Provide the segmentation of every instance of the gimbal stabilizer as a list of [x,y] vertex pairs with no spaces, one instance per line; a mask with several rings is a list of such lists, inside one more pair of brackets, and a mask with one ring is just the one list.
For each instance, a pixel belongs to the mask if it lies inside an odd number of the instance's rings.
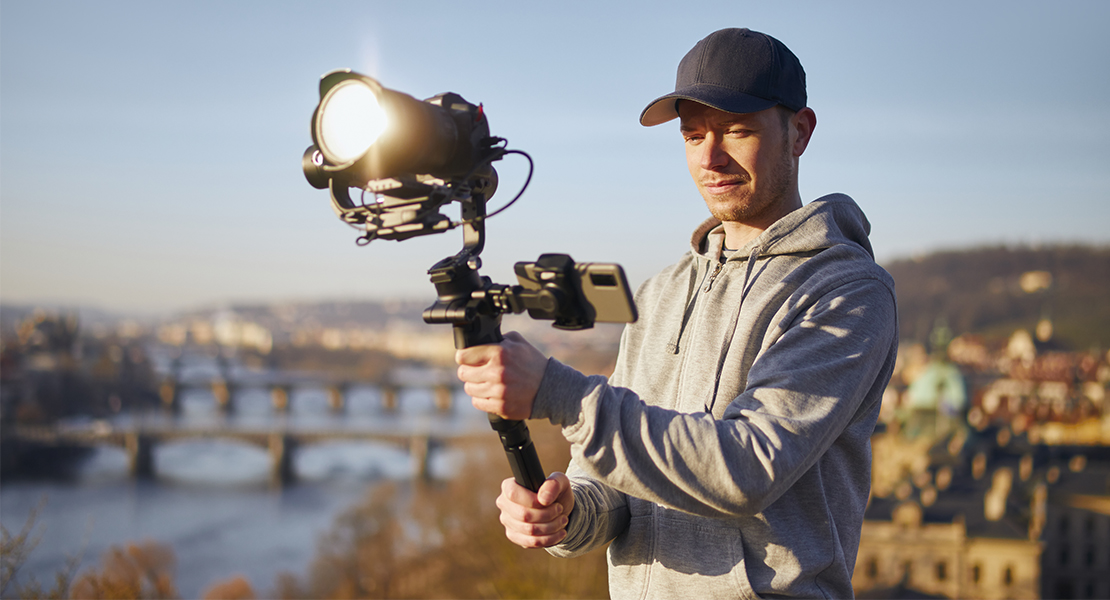
[[[320,101],[312,120],[313,143],[302,158],[303,172],[312,186],[330,190],[333,209],[341,219],[364,232],[358,243],[365,244],[375,239],[401,240],[463,227],[464,249],[438,262],[428,271],[437,293],[437,301],[422,314],[426,323],[452,325],[457,349],[501,342],[501,315],[527,311],[532,318],[554,320],[555,328],[588,329],[596,322],[635,322],[637,314],[623,270],[618,265],[603,263],[575,263],[568,255],[544,254],[535,263],[517,263],[514,268],[520,285],[500,285],[478,274],[485,237],[486,202],[496,189],[496,173],[490,163],[520,151],[504,149],[501,139],[491,137],[483,109],[450,92],[424,101],[381,87],[376,80],[348,71],[334,71],[321,78]],[[489,415],[492,428],[498,432],[517,483],[537,492],[545,477],[525,423]],[[456,200],[461,204],[461,219],[456,223],[440,213],[440,208]],[[348,192],[351,187],[373,194],[373,203],[355,203]]]
[[[487,277],[478,276],[479,256],[484,236],[481,218],[465,224],[466,238],[476,240],[475,246],[467,246],[458,254],[443,260],[428,270],[439,297],[422,315],[426,323],[453,325],[454,339],[457,348],[501,342],[500,325],[502,314],[528,311],[531,318],[555,320],[554,326],[565,329],[583,329],[591,327],[596,320],[626,322],[635,320],[636,314],[624,275],[618,266],[606,264],[576,264],[568,255],[544,254],[534,263],[517,263],[515,270],[522,285],[511,286],[495,284]],[[498,432],[516,481],[523,487],[537,491],[545,478],[527,427],[523,421],[508,420],[489,414],[491,427]],[[471,208],[481,214],[484,210],[484,203],[478,202]]]

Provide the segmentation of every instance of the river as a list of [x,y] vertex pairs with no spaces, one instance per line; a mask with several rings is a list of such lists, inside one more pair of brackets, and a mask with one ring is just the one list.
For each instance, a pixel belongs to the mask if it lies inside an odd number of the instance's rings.
[[[170,546],[176,556],[176,587],[182,598],[199,598],[210,584],[244,575],[260,595],[274,588],[277,575],[286,571],[303,578],[316,552],[317,540],[343,511],[360,501],[378,483],[389,480],[407,481],[416,470],[408,453],[397,447],[366,441],[329,442],[300,447],[294,458],[296,482],[277,489],[270,482],[270,458],[263,449],[213,438],[173,442],[154,448],[155,480],[135,481],[129,475],[126,455],[121,448],[97,447],[82,461],[71,480],[6,480],[0,490],[0,523],[15,535],[37,509],[35,529],[40,541],[18,575],[21,582],[32,576],[46,588],[71,557],[79,557],[81,569],[98,565],[104,552],[113,546],[149,540]],[[493,436],[483,415],[471,408],[465,395],[457,392],[453,410],[445,414],[435,409],[431,388],[412,386],[401,390],[396,411],[384,411],[376,388],[354,388],[348,392],[348,408],[342,416],[329,413],[324,389],[297,389],[287,415],[274,413],[265,390],[246,390],[237,395],[235,416],[221,416],[209,391],[189,390],[182,399],[181,423],[222,423],[227,427],[270,425],[291,428],[299,427],[407,431],[418,430],[449,434]],[[449,447],[432,452],[429,469],[433,478],[448,478],[465,456]],[[418,371],[401,374],[404,381],[426,380],[442,375]],[[108,425],[125,426],[139,417],[121,414]]]

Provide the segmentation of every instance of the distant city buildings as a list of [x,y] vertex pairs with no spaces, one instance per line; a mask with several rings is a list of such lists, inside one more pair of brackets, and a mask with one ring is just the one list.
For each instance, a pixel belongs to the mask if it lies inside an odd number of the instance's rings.
[[84,333],[76,314],[35,311],[5,328],[0,337],[0,417],[6,423],[16,420],[27,422],[50,422],[59,418],[75,415],[102,416],[130,408],[156,404],[153,368],[142,344],[127,335],[134,330],[130,323],[123,323],[117,332]]
[[[991,348],[978,336],[934,336],[931,352],[918,345],[904,347],[881,412],[882,429],[873,440],[873,489],[865,520],[853,581],[860,598],[1110,598],[1110,411],[1105,403],[1110,377],[1110,353],[1061,351],[1051,345],[1051,322],[1043,319],[1034,333],[1017,331],[1005,344]],[[1021,281],[1032,289],[1048,284],[1035,273]]]
[[453,361],[454,349],[450,328],[428,326],[419,321],[421,310],[415,305],[400,304],[386,305],[383,311],[360,310],[333,305],[278,305],[271,307],[228,308],[183,316],[164,322],[157,327],[157,339],[162,343],[174,346],[193,344],[204,346],[213,345],[229,349],[268,354],[281,345],[302,348],[316,347],[329,351],[347,351],[374,350],[386,353],[400,359],[424,361],[437,364]]

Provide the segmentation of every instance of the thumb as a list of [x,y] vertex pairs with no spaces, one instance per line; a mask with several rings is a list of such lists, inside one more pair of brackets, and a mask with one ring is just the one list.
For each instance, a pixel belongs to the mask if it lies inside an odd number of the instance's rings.
[[537,493],[537,499],[540,504],[544,506],[548,506],[556,502],[562,494],[569,486],[569,480],[564,474],[556,472],[551,474],[543,483]]

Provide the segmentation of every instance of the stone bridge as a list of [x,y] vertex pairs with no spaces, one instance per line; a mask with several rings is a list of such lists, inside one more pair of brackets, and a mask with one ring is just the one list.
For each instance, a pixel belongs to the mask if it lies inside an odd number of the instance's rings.
[[486,438],[492,434],[437,435],[425,432],[384,432],[325,429],[235,428],[207,426],[153,425],[115,427],[105,422],[97,421],[81,427],[21,425],[6,427],[3,434],[6,440],[48,446],[115,446],[124,449],[127,454],[130,474],[136,478],[152,478],[156,476],[153,454],[157,445],[183,439],[229,439],[259,447],[269,452],[272,482],[280,486],[295,480],[293,458],[297,448],[316,443],[338,440],[350,440],[383,442],[407,450],[414,461],[414,477],[429,478],[429,463],[432,452],[449,445],[460,444]]

